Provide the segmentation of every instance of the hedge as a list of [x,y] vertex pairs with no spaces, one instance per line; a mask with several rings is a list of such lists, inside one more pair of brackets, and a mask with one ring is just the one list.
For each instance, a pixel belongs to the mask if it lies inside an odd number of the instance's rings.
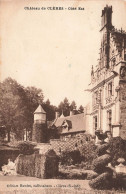
[[[120,137],[115,137],[111,139],[109,145],[110,143],[109,149],[108,149],[112,157],[112,159],[111,163],[113,166],[118,165],[118,161],[116,161],[120,158],[124,158],[125,160],[126,161],[126,140],[124,140]],[[126,163],[125,161],[125,165]]]
[[35,156],[34,154],[30,155],[25,155],[21,154],[17,157],[16,162],[16,171],[17,173],[22,175],[34,177],[35,173],[35,164],[34,166],[35,160]]
[[100,190],[105,189],[110,189],[112,185],[111,186],[112,175],[110,173],[106,172],[104,173],[103,173],[97,177],[95,178],[90,181],[89,182],[90,187],[94,189],[102,189]]
[[88,162],[88,164],[92,164],[92,162],[97,156],[97,147],[93,141],[91,141],[86,143],[85,143],[80,147],[79,148],[80,153],[84,162]]
[[104,143],[106,144],[103,144],[99,146],[98,146],[97,150],[97,154],[100,156],[104,154],[106,154],[106,150],[109,148],[109,144],[108,143]]
[[108,154],[106,154],[97,158],[93,161],[93,170],[98,173],[104,172],[104,169],[107,164],[111,161],[111,156]]
[[65,150],[67,151],[63,151],[60,156],[60,161],[62,165],[66,164],[64,165],[69,165],[76,164],[81,162],[81,158],[80,151],[78,150],[69,151]]
[[27,141],[22,141],[24,142],[19,142],[17,146],[19,150],[20,154],[29,155],[34,153],[34,148],[36,145],[37,144]]

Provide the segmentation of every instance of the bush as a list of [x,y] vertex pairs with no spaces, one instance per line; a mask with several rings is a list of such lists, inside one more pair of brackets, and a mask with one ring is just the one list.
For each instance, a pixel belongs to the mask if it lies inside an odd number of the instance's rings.
[[72,171],[67,174],[67,179],[74,179],[74,180],[78,179],[82,180],[86,179],[87,175],[86,173],[78,172],[72,172]]
[[64,165],[69,165],[76,164],[81,162],[81,158],[80,151],[78,150],[75,150],[71,151],[65,151],[61,153],[60,160],[61,164],[63,165],[66,164]]
[[97,153],[99,157],[100,156],[106,154],[106,150],[109,148],[109,144],[108,143],[104,143],[106,144],[99,145],[97,149]]
[[93,170],[98,173],[104,172],[104,169],[107,164],[111,161],[111,156],[109,154],[105,154],[105,155],[99,157],[93,161]]
[[126,162],[126,140],[124,140],[120,137],[115,137],[111,139],[109,145],[110,143],[109,150],[112,157],[112,162],[110,163],[114,166],[118,164],[117,160],[119,159],[117,158],[124,158]]
[[89,182],[90,187],[94,189],[102,189],[100,190],[105,189],[110,189],[111,187],[111,183],[112,175],[110,173],[106,172],[104,173],[103,173],[97,177],[90,181]]
[[92,170],[92,164],[88,163],[89,162],[84,162],[82,161],[80,165],[79,166],[79,167],[84,169],[87,170]]
[[93,171],[90,172],[90,170],[87,174],[87,180],[90,180],[95,178],[99,176],[99,174]]
[[37,145],[34,143],[25,141],[23,142],[19,142],[17,146],[19,148],[20,154],[29,155],[29,154],[33,154],[34,152],[34,147]]
[[92,164],[92,162],[97,156],[96,147],[97,149],[97,147],[94,142],[91,141],[91,142],[84,143],[79,149],[80,151],[80,153],[84,162],[88,162],[88,164]]
[[35,176],[35,164],[34,166],[35,160],[35,156],[34,154],[30,155],[25,155],[21,154],[17,157],[16,162],[16,172],[19,174],[27,176]]
[[116,190],[123,190],[121,191],[126,190],[126,178],[123,178],[117,177],[113,179],[112,182],[113,188]]

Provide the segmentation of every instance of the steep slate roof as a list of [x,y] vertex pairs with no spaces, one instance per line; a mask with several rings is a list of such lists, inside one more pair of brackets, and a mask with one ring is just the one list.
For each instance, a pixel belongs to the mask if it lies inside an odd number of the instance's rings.
[[71,122],[72,124],[72,128],[70,128],[70,129],[66,131],[66,128],[65,130],[63,129],[61,133],[61,134],[68,133],[78,132],[85,131],[85,120],[84,113],[80,113],[82,114],[73,115],[62,118],[60,117],[54,121],[53,125],[57,127],[57,128],[62,126],[63,122],[66,121],[67,123]]
[[34,114],[37,113],[42,113],[46,114],[46,113],[40,104],[35,111]]

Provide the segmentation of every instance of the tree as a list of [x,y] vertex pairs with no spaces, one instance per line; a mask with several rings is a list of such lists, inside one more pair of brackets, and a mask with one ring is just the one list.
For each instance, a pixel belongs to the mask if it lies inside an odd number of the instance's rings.
[[50,100],[48,98],[45,103],[45,104],[50,105]]
[[1,83],[0,84],[0,126],[5,125],[8,131],[15,133],[17,139],[22,139],[24,130],[25,128],[28,130],[32,130],[33,120],[33,114],[38,105],[43,103],[43,98],[44,98],[42,90],[34,87],[29,87],[25,88],[19,84],[14,80],[11,78],[7,78]]
[[64,98],[63,102],[60,103],[58,107],[58,111],[59,111],[61,115],[63,111],[64,116],[68,116],[70,113],[70,104],[67,98],[65,96],[65,100]]
[[10,78],[6,78],[0,85],[0,118],[1,116],[0,122],[0,126],[5,125],[7,130],[10,131],[11,131],[18,135],[16,136],[21,136],[22,134],[21,128],[22,129],[25,127],[26,121],[26,120],[24,116],[24,110],[23,101],[25,93],[24,92],[24,88],[14,80]]
[[39,104],[43,104],[44,96],[42,90],[35,87],[28,87],[26,88],[25,89],[25,101],[24,103],[26,107],[26,111],[27,125],[27,130],[31,130],[32,128],[32,127],[34,120],[33,121],[34,117],[34,112],[37,107]]
[[81,104],[78,110],[81,114],[82,113],[84,112],[84,108]]
[[76,106],[77,108],[75,101],[72,101],[71,106],[70,104],[70,109],[71,111],[76,110]]
[[58,111],[60,114],[61,116],[63,109],[64,105],[65,104],[61,101],[59,105],[58,106]]
[[47,121],[51,121],[55,119],[55,111],[56,107],[52,105],[51,104],[49,99],[47,99],[47,100],[44,104],[43,102],[43,107],[46,113]]

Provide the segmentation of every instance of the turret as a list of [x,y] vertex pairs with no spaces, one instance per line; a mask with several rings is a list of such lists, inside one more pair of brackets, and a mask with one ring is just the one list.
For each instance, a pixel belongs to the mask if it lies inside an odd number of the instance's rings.
[[34,116],[34,121],[33,128],[32,137],[32,141],[40,143],[45,143],[46,141],[47,126],[46,121],[46,113],[40,104],[36,110],[35,109]]
[[34,123],[46,123],[46,113],[40,104],[36,110],[35,109],[34,116]]

